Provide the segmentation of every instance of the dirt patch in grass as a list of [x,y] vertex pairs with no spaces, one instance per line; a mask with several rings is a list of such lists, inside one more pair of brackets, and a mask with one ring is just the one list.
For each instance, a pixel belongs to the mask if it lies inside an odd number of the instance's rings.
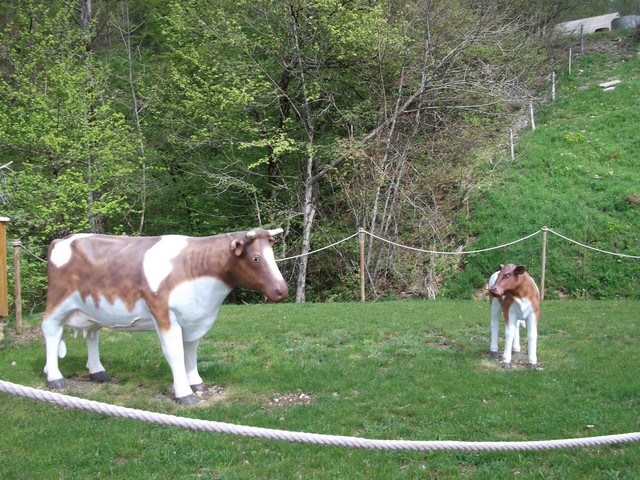
[[297,405],[309,405],[313,403],[313,396],[309,394],[299,391],[296,392],[283,394],[281,393],[276,393],[269,399],[268,404],[268,408],[275,408],[284,406]]
[[[502,369],[502,352],[500,352],[498,356],[492,356],[490,352],[487,352],[483,357],[481,364],[484,370]],[[511,361],[512,366],[512,370],[521,369],[531,369],[530,365],[528,361],[528,356],[525,350],[517,353],[513,353]],[[540,371],[543,369],[542,365],[538,361],[537,367]]]

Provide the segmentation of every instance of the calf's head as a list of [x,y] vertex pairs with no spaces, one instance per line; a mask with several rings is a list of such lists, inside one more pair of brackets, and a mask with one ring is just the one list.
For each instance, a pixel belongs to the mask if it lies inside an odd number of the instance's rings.
[[501,265],[497,278],[493,286],[488,290],[493,294],[499,296],[512,293],[517,290],[524,280],[526,273],[526,267],[522,265],[506,264],[508,265]]
[[275,242],[275,235],[282,233],[282,229],[269,230],[255,229],[245,233],[243,237],[234,239],[230,242],[229,249],[230,253],[236,260],[233,271],[234,281],[240,286],[253,290],[259,290],[271,301],[278,302],[286,298],[288,294],[288,287],[276,263],[272,247]]

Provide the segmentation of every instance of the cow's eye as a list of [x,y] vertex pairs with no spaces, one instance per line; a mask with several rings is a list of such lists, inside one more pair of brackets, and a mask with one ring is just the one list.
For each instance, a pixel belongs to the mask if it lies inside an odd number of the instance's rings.
[[510,274],[506,274],[505,273],[504,278],[509,278],[510,276]]
[[252,258],[253,262],[255,263],[259,263],[261,261],[260,256],[256,255],[255,254]]

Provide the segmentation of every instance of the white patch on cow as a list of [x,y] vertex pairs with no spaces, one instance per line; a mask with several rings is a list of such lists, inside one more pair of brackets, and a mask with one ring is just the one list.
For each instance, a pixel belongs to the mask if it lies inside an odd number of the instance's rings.
[[168,235],[161,237],[161,240],[151,247],[146,253],[143,260],[143,270],[149,286],[154,293],[157,292],[161,284],[172,272],[172,266],[171,261],[180,254],[187,244],[187,237],[183,236]]
[[99,300],[97,306],[90,295],[84,300],[76,290],[53,312],[53,316],[60,312],[72,312],[66,315],[63,324],[73,329],[80,331],[85,335],[92,330],[103,327],[110,329],[126,331],[155,331],[155,323],[151,314],[148,309],[145,301],[141,299],[136,302],[130,311],[119,298],[112,304],[102,295]]
[[70,261],[72,254],[71,246],[74,241],[80,238],[84,238],[95,235],[90,233],[86,233],[82,234],[76,234],[57,242],[52,249],[50,255],[49,259],[56,267],[60,268]]
[[202,277],[184,282],[176,286],[172,291],[169,297],[169,307],[183,331],[183,341],[190,342],[201,339],[211,328],[216,318],[220,305],[232,289],[225,283],[217,278],[209,277]]
[[488,287],[489,289],[494,286],[497,280],[498,276],[500,272],[498,271],[494,273],[490,276]]
[[268,265],[272,275],[274,279],[284,282],[284,279],[277,265],[274,254],[272,248],[265,248],[263,252],[263,256]]

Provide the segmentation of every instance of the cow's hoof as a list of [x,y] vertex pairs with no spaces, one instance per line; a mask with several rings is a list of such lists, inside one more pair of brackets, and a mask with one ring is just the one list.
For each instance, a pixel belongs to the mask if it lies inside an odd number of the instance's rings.
[[66,382],[64,378],[60,378],[62,379],[50,380],[52,381],[47,381],[47,384],[48,388],[55,390],[65,389],[66,387]]
[[190,386],[193,392],[195,393],[200,392],[204,392],[206,391],[206,387],[204,383],[200,383],[202,384],[190,385]]
[[495,351],[496,352],[492,351],[490,353],[491,358],[496,359],[500,357],[499,352]]
[[502,364],[502,368],[506,370],[510,370],[512,369],[512,365],[511,363],[503,362]]
[[194,395],[193,394],[178,398],[175,399],[176,403],[183,405],[191,405],[195,404],[199,402],[198,398]]
[[102,371],[94,373],[93,373],[89,375],[89,379],[94,382],[101,383],[105,383],[113,381],[112,377],[109,376],[106,372],[107,371]]
[[538,364],[529,363],[529,368],[533,370],[540,371],[544,370],[543,369],[542,367],[538,366]]

